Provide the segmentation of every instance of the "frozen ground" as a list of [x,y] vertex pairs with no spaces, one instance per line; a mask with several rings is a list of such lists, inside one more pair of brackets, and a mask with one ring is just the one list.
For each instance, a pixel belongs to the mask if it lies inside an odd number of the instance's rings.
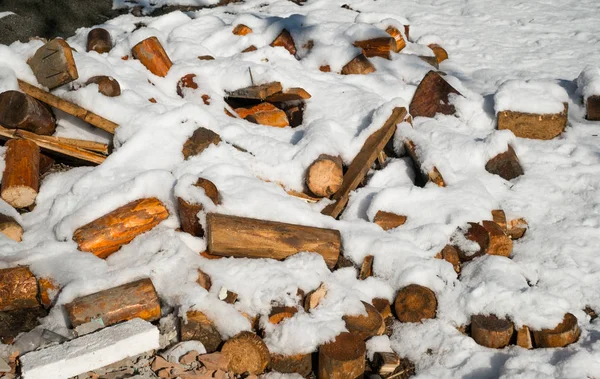
[[[82,83],[97,74],[113,75],[124,90],[119,98],[104,98],[92,86],[68,92],[68,86],[55,91],[122,125],[115,135],[116,151],[98,168],[81,168],[49,176],[42,185],[35,210],[20,219],[27,232],[21,245],[3,239],[0,248],[3,265],[30,264],[35,274],[54,277],[64,287],[56,304],[66,303],[76,297],[150,275],[166,306],[201,309],[213,317],[226,337],[251,326],[238,310],[253,314],[268,314],[272,300],[293,305],[297,287],[307,292],[325,281],[330,290],[321,307],[311,314],[301,313],[277,327],[268,326],[266,340],[271,350],[283,353],[309,352],[344,329],[341,315],[357,311],[361,301],[383,296],[391,300],[398,289],[412,282],[428,286],[436,293],[439,303],[437,319],[419,324],[396,324],[390,347],[416,363],[419,377],[600,378],[600,324],[581,311],[587,306],[600,311],[600,256],[600,123],[586,122],[575,80],[586,65],[596,65],[600,48],[600,4],[596,1],[498,1],[310,0],[301,7],[289,1],[250,0],[243,3],[188,13],[177,12],[158,18],[119,17],[104,24],[117,44],[107,56],[85,52],[86,28],[67,40],[79,52],[74,54]],[[427,146],[426,163],[438,167],[449,187],[413,187],[406,161],[398,158],[371,176],[369,184],[354,193],[340,222],[319,214],[326,202],[310,205],[287,195],[274,181],[301,191],[304,170],[320,153],[338,154],[349,164],[370,132],[381,125],[392,105],[407,105],[419,81],[431,67],[412,55],[399,54],[390,61],[372,59],[378,71],[367,76],[342,76],[317,70],[327,62],[335,72],[352,56],[351,40],[374,31],[366,26],[351,26],[356,21],[375,23],[391,18],[410,21],[413,41],[441,43],[451,55],[440,67],[465,97],[457,102],[458,115],[415,120],[414,130],[400,124],[396,141],[407,135]],[[205,249],[205,241],[174,231],[178,226],[172,193],[189,183],[190,175],[207,177],[219,187],[222,203],[214,211],[258,218],[340,229],[345,256],[359,264],[366,255],[375,255],[374,278],[359,282],[352,267],[330,273],[319,256],[302,253],[283,262],[235,259],[205,260],[197,254]],[[568,131],[552,141],[524,140],[494,129],[494,92],[509,79],[552,79],[570,94]],[[167,203],[172,217],[104,261],[78,250],[71,238],[74,229],[135,198],[153,195]],[[297,129],[275,129],[229,118],[223,112],[223,92],[249,85],[248,66],[257,82],[280,80],[284,87],[301,86],[314,96],[307,102],[304,124]],[[491,218],[490,211],[502,207],[510,218],[525,217],[531,226],[525,237],[515,243],[512,259],[488,256],[467,264],[459,281],[450,264],[433,258],[460,224]],[[564,349],[524,350],[514,346],[501,350],[485,349],[455,329],[477,313],[496,313],[533,328],[554,327],[568,311],[577,317],[583,332],[579,342]],[[151,75],[137,60],[122,60],[134,44],[150,35],[158,36],[175,64],[165,79]],[[24,61],[41,45],[39,41],[0,47],[0,90],[16,88],[15,75],[25,80],[35,80]],[[181,154],[181,145],[198,125],[218,131],[223,140],[247,149],[253,156],[223,143],[185,162]],[[485,161],[505,147],[510,140],[524,167],[525,175],[507,182],[484,171]],[[408,223],[387,233],[369,221],[379,209],[408,215]],[[284,26],[292,32],[302,59],[298,61],[282,49],[267,46]],[[108,137],[63,117],[58,134],[102,140]],[[201,89],[180,99],[174,89],[181,76],[194,72]],[[60,307],[56,305],[44,323],[57,331],[66,326]],[[199,266],[213,278],[213,288],[209,294],[194,283]],[[240,295],[235,307],[216,299],[222,285]],[[246,37],[232,36],[231,29],[240,22],[255,30]],[[408,45],[406,52],[423,53],[422,46]],[[198,61],[197,55],[215,55],[215,61]],[[315,44],[310,53],[301,46],[311,38]],[[244,54],[238,53],[253,43],[259,50]],[[211,105],[204,105],[199,95],[210,94]],[[148,25],[134,31],[139,21]]]

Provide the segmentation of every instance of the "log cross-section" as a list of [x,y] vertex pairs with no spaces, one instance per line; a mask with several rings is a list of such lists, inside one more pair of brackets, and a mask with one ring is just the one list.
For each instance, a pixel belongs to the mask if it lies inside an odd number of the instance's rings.
[[0,312],[29,308],[34,308],[39,307],[39,303],[37,299],[38,291],[38,285],[35,277],[28,267],[20,266],[4,269],[0,269]]
[[319,350],[318,371],[318,379],[353,379],[362,378],[365,370],[365,360],[366,346],[362,338],[352,333],[344,332],[337,336],[333,341],[320,346]]
[[78,74],[74,59],[72,50],[68,43],[62,39],[58,38],[47,43],[38,49],[32,58],[28,62],[28,63],[36,77],[37,81],[42,85],[51,89],[58,87],[78,79]]

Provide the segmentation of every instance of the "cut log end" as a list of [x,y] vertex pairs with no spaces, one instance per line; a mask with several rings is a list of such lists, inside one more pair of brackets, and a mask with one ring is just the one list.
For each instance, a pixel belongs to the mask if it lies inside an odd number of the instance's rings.
[[285,320],[294,316],[298,311],[298,309],[294,307],[284,306],[277,306],[272,308],[269,317],[269,322],[272,324],[278,324]]
[[412,284],[401,289],[398,293],[394,305],[397,319],[402,322],[419,322],[424,319],[431,319],[435,318],[437,310],[437,300],[434,292],[428,288],[416,284]]
[[394,213],[379,210],[375,216],[373,222],[378,225],[384,230],[389,230],[393,229],[402,225],[407,221],[407,217],[402,215],[398,215]]
[[460,273],[461,269],[461,264],[459,255],[458,251],[454,246],[450,245],[446,245],[439,254],[438,258],[440,258],[452,264],[453,268],[456,273]]
[[338,379],[359,378],[363,376],[365,369],[365,360],[366,346],[363,340],[358,336],[351,333],[344,332],[337,336],[334,341],[322,345],[319,349],[318,376],[320,378]]
[[594,121],[600,121],[600,95],[595,95],[587,98],[586,105],[586,109],[587,113],[586,116],[587,120]]
[[308,188],[315,196],[324,197],[328,197],[336,193],[342,185],[343,181],[343,170],[341,158],[326,155],[322,155],[308,167],[306,175],[306,183]]
[[279,47],[277,46],[283,47],[292,55],[296,55],[297,50],[295,46],[294,41],[290,33],[284,28],[282,31],[271,44],[272,47]]
[[159,41],[157,37],[150,37],[136,44],[132,50],[133,56],[141,62],[149,71],[155,75],[162,77],[166,76],[173,64]]
[[439,74],[434,71],[429,71],[418,86],[410,105],[410,114],[414,117],[434,117],[436,113],[441,113],[445,115],[451,115],[455,113],[455,109],[454,105],[450,103],[450,94],[460,95],[460,93],[444,80]]
[[21,242],[24,231],[21,225],[12,217],[4,214],[0,214],[0,233],[4,234],[7,237],[17,242]]
[[446,50],[440,46],[436,44],[431,44],[427,46],[433,51],[433,52],[435,56],[438,63],[438,64],[448,59],[448,54]]
[[343,316],[346,328],[349,332],[355,334],[364,340],[371,337],[382,334],[385,330],[385,326],[383,318],[374,306],[365,302],[362,302],[363,305],[367,314],[365,315],[356,315],[348,316],[350,315]]
[[507,151],[499,154],[490,159],[486,164],[485,169],[492,174],[498,175],[506,180],[510,180],[515,178],[524,174],[524,172],[521,166],[518,158],[512,147],[509,144]]
[[231,338],[223,345],[222,352],[229,360],[228,369],[235,374],[241,374],[246,373],[257,375],[265,371],[270,361],[270,354],[266,345],[260,337],[253,333],[244,331]]
[[540,331],[534,331],[533,334],[536,347],[549,348],[563,347],[575,342],[579,339],[581,332],[579,327],[577,318],[572,313],[566,313],[562,322],[553,329],[544,329]]
[[406,43],[402,34],[398,29],[392,26],[389,26],[386,30],[387,33],[391,35],[394,39],[394,42],[393,51],[397,53],[399,52],[406,47]]
[[503,348],[509,344],[514,332],[514,327],[513,323],[505,319],[501,319],[494,315],[484,316],[486,315],[473,315],[471,318],[471,334],[473,339],[480,345],[491,348]]
[[342,68],[341,73],[343,75],[364,75],[377,71],[373,65],[364,54],[361,53],[349,62]]
[[232,31],[232,34],[242,36],[252,33],[252,29],[249,27],[243,24],[239,24],[235,26]]

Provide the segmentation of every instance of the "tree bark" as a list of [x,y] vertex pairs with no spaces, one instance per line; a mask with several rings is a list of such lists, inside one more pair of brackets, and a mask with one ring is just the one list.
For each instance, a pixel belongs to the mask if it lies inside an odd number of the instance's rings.
[[28,95],[18,91],[7,91],[0,94],[0,124],[9,129],[20,129],[25,130],[42,135],[49,135],[53,134],[56,128],[56,120],[49,108],[34,98]]
[[173,65],[171,61],[157,37],[150,37],[136,44],[132,50],[133,56],[137,59],[153,74],[161,77],[165,77],[172,66]]
[[462,234],[463,238],[476,243],[480,247],[476,250],[470,251],[464,249],[464,243],[462,243],[459,238],[455,239],[452,244],[458,252],[461,262],[466,262],[483,255],[487,253],[490,243],[489,234],[485,228],[479,224],[470,222],[467,230],[465,231],[460,228],[455,232]]
[[271,354],[270,367],[272,370],[281,373],[288,373],[290,374],[295,373],[300,375],[303,377],[307,377],[312,371],[312,358],[311,354],[282,355],[278,354]]
[[524,174],[524,172],[521,166],[518,158],[512,147],[509,144],[508,150],[493,157],[487,162],[485,167],[486,171],[499,176],[508,181]]
[[318,374],[318,379],[360,379],[364,378],[366,345],[359,336],[345,332],[337,336],[334,341],[321,345],[319,349]]
[[1,185],[1,198],[15,208],[23,208],[34,204],[38,193],[39,185],[39,170],[40,154],[39,147],[33,142],[27,140],[17,139],[6,142],[7,150],[5,156],[5,168]]
[[533,334],[536,347],[547,348],[565,347],[566,346],[577,341],[581,333],[577,319],[572,313],[566,313],[562,322],[553,329],[543,329],[539,331],[534,331]]
[[359,280],[364,280],[373,275],[373,266],[374,256],[372,255],[367,255],[364,259],[359,272],[359,277],[358,275]]
[[86,85],[92,84],[93,83],[98,85],[98,91],[102,94],[108,97],[115,97],[121,95],[121,90],[119,82],[115,79],[109,76],[93,76],[87,80]]
[[336,193],[342,185],[343,181],[343,168],[341,158],[322,154],[307,168],[305,181],[309,190],[316,196],[321,197],[328,197]]
[[365,308],[367,315],[353,315],[351,316],[347,315],[343,316],[346,328],[349,332],[355,334],[364,340],[374,336],[383,334],[385,330],[385,326],[383,318],[374,306],[365,302],[361,302]]
[[401,289],[397,294],[394,305],[397,319],[402,322],[419,322],[424,319],[431,319],[435,318],[437,310],[437,300],[433,291],[426,287],[415,284],[412,284]]
[[187,140],[183,146],[182,153],[186,160],[192,156],[198,155],[208,147],[212,144],[216,145],[220,143],[221,139],[219,135],[211,130],[201,127],[195,130],[191,137]]

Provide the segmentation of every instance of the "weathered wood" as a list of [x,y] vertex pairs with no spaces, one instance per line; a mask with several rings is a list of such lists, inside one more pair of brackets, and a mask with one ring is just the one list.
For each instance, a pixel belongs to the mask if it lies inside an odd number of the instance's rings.
[[289,121],[285,112],[282,110],[269,103],[262,103],[255,106],[244,108],[236,108],[235,111],[243,118],[252,123],[276,127],[284,127],[289,126]]
[[270,82],[264,84],[258,85],[254,85],[233,91],[226,92],[226,97],[233,99],[242,99],[257,100],[264,101],[268,97],[277,93],[282,92],[283,88],[280,82]]
[[56,128],[56,120],[49,108],[34,98],[21,92],[12,90],[0,93],[0,124],[9,129],[23,129],[38,134],[45,135],[49,135],[53,134]]
[[600,121],[600,95],[595,95],[587,98],[586,105],[586,118],[591,121]]
[[[204,208],[202,204],[191,203],[180,197],[177,197],[178,205],[178,211],[181,225],[181,229],[185,232],[198,237],[204,237],[204,231],[198,219],[197,214]],[[207,179],[199,178],[194,185],[195,187],[203,189],[205,193],[212,201],[215,205],[219,205],[219,192],[215,185]]]
[[45,87],[52,89],[68,83],[78,79],[78,74],[71,48],[63,39],[57,38],[47,43],[38,49],[32,58],[28,62],[38,82]]
[[434,292],[428,288],[417,284],[411,284],[401,289],[398,293],[395,300],[394,305],[397,319],[402,322],[419,322],[424,319],[431,319],[435,318],[437,310],[437,300]]
[[192,156],[198,155],[208,147],[212,144],[216,145],[220,143],[221,139],[219,135],[211,130],[201,127],[195,130],[190,138],[184,143],[182,151],[185,160]]
[[287,373],[291,374],[295,373],[300,375],[303,377],[307,377],[312,371],[312,358],[311,354],[305,354],[287,355],[275,354],[271,353],[270,366],[271,370],[281,373]]
[[232,34],[237,35],[244,36],[248,34],[252,33],[252,29],[249,27],[243,24],[239,24],[235,26],[232,31]]
[[384,319],[386,319],[393,316],[391,309],[391,306],[390,301],[384,298],[375,298],[373,299],[372,300],[372,305],[374,306]]
[[490,159],[486,164],[485,169],[491,173],[500,176],[506,180],[510,180],[524,174],[524,172],[521,166],[518,158],[512,147],[509,144],[507,151],[499,154]]
[[38,278],[39,295],[40,301],[43,307],[47,309],[51,308],[53,304],[54,300],[58,294],[60,287],[55,281],[50,278],[46,277]]
[[393,229],[402,225],[406,222],[407,218],[406,216],[400,215],[390,212],[379,210],[374,217],[373,222],[378,225],[384,230],[389,230]]
[[[462,236],[455,238],[458,239],[451,244],[457,249],[461,261],[464,262],[470,261],[475,258],[486,254],[490,243],[489,234],[485,228],[479,224],[470,222],[467,230],[459,228],[456,233],[462,234]],[[464,249],[464,241],[459,241],[463,238],[476,243],[479,249],[469,251]]]
[[525,219],[521,218],[517,218],[519,219],[514,219],[509,221],[507,227],[507,233],[510,238],[514,240],[518,239],[523,237],[529,226]]
[[363,305],[367,314],[365,315],[347,315],[343,316],[346,328],[349,332],[354,334],[365,340],[371,337],[382,334],[385,330],[385,326],[383,318],[374,306],[365,302],[362,302]]
[[393,51],[397,53],[399,52],[406,47],[406,42],[400,31],[396,28],[392,26],[389,26],[386,30],[387,33],[391,35],[394,39]]
[[359,277],[358,275],[359,280],[364,280],[371,276],[372,276],[373,270],[373,266],[374,256],[372,255],[367,255],[364,259],[359,272]]
[[94,51],[100,54],[107,53],[112,49],[112,42],[110,34],[106,29],[100,28],[94,28],[88,33],[87,40],[87,52]]
[[305,100],[311,98],[311,95],[305,90],[302,88],[293,87],[295,88],[290,88],[284,91],[273,94],[267,97],[266,101],[271,103],[275,103],[291,101],[298,101]]
[[507,257],[509,257],[512,252],[513,246],[512,240],[510,238],[502,229],[499,225],[492,221],[485,220],[481,222],[483,227],[488,233],[489,239],[489,246],[487,250],[487,254],[492,255],[497,255]]
[[348,168],[346,173],[343,178],[343,182],[341,187],[332,197],[333,203],[324,208],[321,213],[337,218],[345,207],[348,201],[350,192],[356,189],[364,179],[367,173],[379,154],[391,138],[396,130],[396,125],[402,121],[407,113],[405,108],[395,107],[390,116],[381,128],[368,137],[361,149]]
[[98,92],[108,97],[115,97],[121,95],[121,90],[119,82],[115,79],[109,76],[100,75],[102,76],[94,76],[88,79],[86,85],[92,84],[93,83],[98,85]]
[[342,75],[364,75],[377,71],[373,65],[364,54],[361,53],[355,57],[344,66],[341,71]]
[[38,291],[38,285],[35,277],[28,267],[22,266],[18,266],[12,268],[0,269],[0,312],[29,308],[39,307],[40,305],[37,299]]
[[324,154],[322,154],[306,169],[305,181],[308,188],[315,196],[322,197],[328,197],[336,193],[341,187],[343,183],[343,163],[340,157],[336,157]]
[[456,273],[460,273],[461,269],[460,259],[458,251],[454,246],[450,245],[446,245],[442,250],[435,258],[443,259],[451,264]]
[[211,213],[207,214],[207,241],[209,253],[214,255],[238,257],[284,259],[299,252],[314,252],[321,255],[329,268],[333,267],[337,261],[340,252],[341,242],[339,231],[335,230],[298,225],[218,214]]
[[279,46],[285,48],[290,54],[295,56],[297,50],[293,39],[290,33],[284,28],[282,31],[269,46],[275,47]]
[[204,346],[207,352],[211,353],[218,350],[223,341],[221,335],[215,325],[203,312],[197,311],[189,311],[186,313],[187,323],[182,318],[180,323],[181,339],[183,341],[196,340],[201,342]]
[[530,330],[528,326],[524,325],[522,328],[518,329],[517,333],[516,344],[521,347],[527,349],[532,349],[533,347],[532,336]]
[[572,313],[566,313],[562,322],[553,329],[543,329],[539,331],[533,331],[533,334],[536,347],[547,348],[563,347],[575,342],[579,339],[581,332],[580,328],[578,326],[578,320]]
[[435,56],[438,63],[438,64],[448,59],[449,57],[447,51],[443,48],[437,44],[431,44],[427,46],[433,51],[433,52]]
[[149,278],[146,278],[81,297],[77,298],[64,306],[72,327],[87,323],[96,319],[101,319],[102,325],[107,326],[136,318],[141,318],[147,321],[154,321],[160,319],[160,302],[152,282]]
[[413,117],[434,117],[437,113],[441,113],[445,115],[451,115],[455,113],[455,108],[453,104],[450,104],[450,94],[462,95],[449,84],[435,71],[429,71],[422,80],[417,88],[409,107],[410,113]]
[[509,110],[498,112],[497,117],[497,124],[498,130],[511,130],[515,136],[522,138],[549,140],[555,138],[563,132],[566,126],[568,118],[568,104],[564,102],[564,111],[556,114],[537,114],[518,112]]
[[197,283],[206,290],[208,291],[211,289],[212,285],[212,281],[209,275],[207,274],[203,271],[199,269],[198,270],[198,277],[196,281],[196,283]]
[[73,239],[78,245],[78,249],[85,252],[89,252],[100,258],[105,259],[113,253],[119,250],[121,246],[129,243],[137,236],[152,229],[169,216],[169,212],[160,200],[153,198],[143,198],[129,203],[116,209],[105,215],[92,221],[89,223],[78,228],[73,234]]
[[381,376],[381,377],[385,378],[393,374],[400,364],[400,357],[396,353],[392,352],[376,352],[373,356],[373,367],[375,368],[375,372]]
[[323,298],[327,295],[327,286],[322,282],[318,288],[306,294],[304,301],[304,308],[307,313],[318,306]]
[[514,332],[514,327],[513,323],[505,319],[500,319],[494,315],[473,315],[471,318],[471,337],[480,345],[491,348],[503,348],[509,344]]
[[298,312],[298,308],[287,306],[274,306],[269,314],[269,322],[272,324],[278,324],[285,320],[294,316]]
[[353,45],[361,49],[363,53],[367,58],[374,57],[381,57],[389,60],[391,57],[390,52],[396,50],[396,39],[392,37],[379,37],[366,40],[355,41]]
[[4,234],[7,237],[17,242],[21,242],[24,231],[22,227],[13,217],[0,213],[0,233]]
[[437,185],[441,187],[445,187],[445,182],[440,172],[435,166],[428,171],[424,168],[419,157],[418,151],[416,146],[414,142],[407,138],[404,142],[404,146],[406,151],[408,155],[411,159],[416,172],[418,176],[418,184],[422,186],[429,182],[432,182]]
[[228,370],[236,374],[242,374],[246,372],[256,375],[262,373],[267,367],[270,361],[270,354],[268,348],[261,338],[251,332],[243,331],[230,339],[224,344],[221,351],[229,360]]
[[507,221],[505,213],[502,209],[498,209],[496,210],[492,210],[491,212],[492,216],[492,220],[501,227],[504,232],[507,232]]
[[1,195],[2,199],[15,208],[23,208],[34,204],[39,188],[39,171],[40,153],[39,148],[34,142],[21,139],[8,140],[6,144],[7,149],[5,155],[5,169],[2,177],[1,190]]
[[337,336],[334,341],[329,342],[319,347],[318,374],[318,379],[362,379],[365,371],[365,360],[366,346],[362,338],[351,333],[344,332]]
[[162,77],[166,76],[169,70],[173,65],[171,61],[157,37],[152,36],[140,42],[132,48],[132,55],[141,62],[149,71],[155,75]]

